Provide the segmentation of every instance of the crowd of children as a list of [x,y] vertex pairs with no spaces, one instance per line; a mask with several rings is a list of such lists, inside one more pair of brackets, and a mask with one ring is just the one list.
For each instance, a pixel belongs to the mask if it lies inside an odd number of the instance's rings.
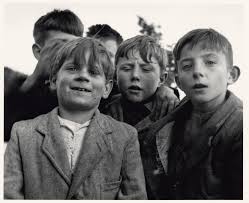
[[242,101],[226,88],[239,78],[240,72],[238,67],[234,66],[232,46],[225,36],[212,29],[195,29],[185,34],[176,44],[173,51],[176,73],[176,84],[187,95],[179,102],[172,89],[165,84],[165,69],[168,62],[167,53],[156,40],[149,36],[139,35],[123,41],[122,36],[108,25],[95,25],[89,28],[87,37],[83,37],[83,24],[73,12],[55,10],[39,18],[35,25],[33,52],[38,62],[33,74],[28,76],[6,67],[4,71],[5,120],[4,139],[8,141],[4,157],[4,199],[128,199],[132,200],[145,199],[243,199],[243,108]]

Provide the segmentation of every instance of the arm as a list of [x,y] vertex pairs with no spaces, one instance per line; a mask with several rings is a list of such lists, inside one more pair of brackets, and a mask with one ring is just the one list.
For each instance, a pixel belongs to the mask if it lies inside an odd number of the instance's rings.
[[7,146],[4,157],[4,199],[24,199],[24,183],[23,179],[22,162],[20,153],[18,137],[17,138],[18,131],[15,123],[12,129],[11,134],[11,138]]
[[125,148],[121,174],[122,175],[122,179],[121,188],[119,192],[118,199],[147,199],[147,196],[145,186],[145,181],[142,163],[140,154],[138,138],[137,137],[137,132],[133,129],[129,128],[128,133],[132,135],[129,140]]
[[155,102],[153,104],[153,108],[152,113],[150,116],[151,120],[154,121],[158,120],[163,117],[169,112],[173,110],[175,106],[179,103],[179,100],[177,96],[175,95],[173,90],[165,84],[162,84],[157,90],[155,98]]
[[27,78],[22,85],[20,89],[21,92],[26,93],[31,91],[34,89],[38,89],[36,88],[41,86],[42,87],[46,85],[44,84],[48,81],[51,69],[51,67],[55,59],[57,52],[59,49],[66,41],[61,39],[56,39],[45,45],[41,51],[39,60],[33,73],[29,76]]

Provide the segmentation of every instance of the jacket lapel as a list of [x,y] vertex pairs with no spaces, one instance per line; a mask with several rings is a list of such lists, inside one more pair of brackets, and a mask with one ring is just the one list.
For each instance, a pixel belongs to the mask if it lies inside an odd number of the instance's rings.
[[94,116],[91,122],[84,138],[83,145],[79,157],[75,170],[72,180],[72,183],[68,194],[67,199],[71,199],[71,198],[81,185],[84,181],[92,172],[108,150],[112,152],[112,142],[111,137],[107,135],[112,132],[109,126],[109,124],[101,114],[97,111]]
[[44,140],[42,144],[42,150],[51,162],[52,164],[69,186],[71,182],[71,170],[69,164],[69,160],[68,160],[66,148],[62,136],[61,138],[59,119],[58,121],[57,113],[57,109],[56,107],[53,111],[48,114],[47,120],[41,123],[37,128],[38,131],[44,135]]

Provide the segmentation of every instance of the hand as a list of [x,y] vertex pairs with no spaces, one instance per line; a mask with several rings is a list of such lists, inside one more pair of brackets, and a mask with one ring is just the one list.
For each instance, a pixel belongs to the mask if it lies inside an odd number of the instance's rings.
[[150,118],[153,122],[154,121],[158,120],[163,117],[168,113],[173,110],[175,106],[179,103],[179,100],[176,95],[175,95],[173,90],[169,87],[165,85],[161,85],[157,90],[153,104],[152,112],[150,116]]
[[41,49],[40,57],[37,64],[35,69],[32,75],[28,76],[21,87],[21,91],[24,92],[26,92],[40,85],[42,85],[42,87],[49,78],[50,70],[51,70],[51,66],[56,56],[57,52],[62,45],[67,41],[65,40],[59,39],[55,39],[53,40],[52,40],[44,46],[42,50]]

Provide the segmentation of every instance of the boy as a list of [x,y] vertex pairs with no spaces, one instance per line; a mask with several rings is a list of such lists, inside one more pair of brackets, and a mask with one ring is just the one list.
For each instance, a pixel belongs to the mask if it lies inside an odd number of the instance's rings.
[[[167,63],[167,55],[165,50],[151,37],[144,35],[140,35],[124,41],[118,48],[115,59],[117,75],[117,82],[121,95],[106,107],[105,112],[110,114],[120,121],[123,121],[135,127],[138,131],[140,143],[143,143],[143,139],[142,132],[150,127],[150,125],[154,122],[151,118],[155,101],[155,95],[157,90],[164,82],[165,78],[164,73]],[[149,199],[158,199],[158,193],[160,192],[155,187],[160,184],[160,165],[156,165],[157,174],[155,178],[157,182],[152,182],[147,179],[147,193]],[[141,153],[146,179],[148,172],[152,173],[150,165],[147,161],[147,155],[144,150],[148,150],[152,153],[153,158],[152,162],[155,162],[157,155],[155,149],[157,144],[153,143],[148,149],[146,149],[141,147]],[[116,106],[117,104],[121,106],[121,113],[116,111],[116,114],[111,114],[111,109],[113,105]]]
[[227,86],[234,83],[239,77],[239,68],[233,65],[233,55],[231,43],[223,35],[212,29],[197,29],[191,31],[182,37],[177,43],[173,51],[176,63],[177,78],[176,79],[178,85],[185,92],[186,97],[172,114],[159,121],[152,126],[149,134],[156,134],[157,147],[161,161],[165,170],[168,188],[165,191],[170,199],[242,199],[243,183],[242,141],[243,129],[243,106],[241,100],[236,97],[233,93],[227,90]]
[[[123,41],[123,39],[119,32],[117,31],[107,24],[96,24],[88,28],[87,36],[99,39],[110,53],[113,64],[115,64],[115,55],[119,46]],[[168,111],[172,110],[177,103],[178,105],[178,98],[174,93],[174,91],[165,84],[159,87],[156,94],[154,104],[156,104],[151,117],[153,120],[157,120],[160,118]],[[112,101],[114,96],[120,93],[117,85],[116,78],[116,74],[114,77],[113,87],[112,91],[109,96],[108,99],[104,100],[102,98],[99,108],[101,112],[105,107],[106,105]],[[122,109],[117,103],[113,103],[109,112],[110,113],[112,113],[113,118],[117,118],[116,114],[122,114]]]
[[106,48],[110,53],[111,58],[114,64],[115,55],[119,45],[123,42],[123,39],[119,32],[118,32],[110,26],[107,24],[95,24],[97,25],[93,25],[88,28],[88,32],[86,33],[87,37],[92,37],[100,40]]
[[[41,59],[38,63],[33,73],[28,76],[24,74],[14,71],[8,67],[4,67],[4,141],[8,141],[10,137],[10,133],[13,123],[21,120],[33,118],[41,114],[51,111],[55,106],[54,98],[50,98],[50,96],[43,93],[43,91],[47,92],[47,85],[45,85],[46,80],[48,80],[50,68],[50,57],[55,54],[59,45],[63,42],[82,36],[84,28],[80,19],[70,10],[54,10],[42,16],[37,20],[34,26],[33,35],[35,42],[32,47],[33,53],[37,60]],[[62,42],[60,43],[52,43],[56,38]],[[46,50],[42,49],[47,46]]]
[[80,38],[67,43],[59,50],[50,75],[50,85],[52,90],[56,91],[59,106],[49,113],[30,120],[18,122],[13,127],[11,137],[6,149],[5,155],[4,192],[5,198],[26,199],[146,199],[146,193],[142,165],[140,156],[136,130],[127,124],[122,123],[102,114],[97,110],[101,97],[107,98],[111,90],[114,69],[108,52],[99,41],[89,38]]
[[[115,55],[119,45],[122,43],[123,39],[119,32],[118,32],[110,26],[107,24],[95,24],[97,25],[93,25],[88,28],[88,32],[85,34],[89,37],[92,37],[100,40],[109,52],[111,59],[114,65]],[[116,82],[116,78],[114,77],[112,92],[110,94],[109,98],[106,100],[101,100],[100,107],[101,110],[109,101],[112,96],[117,94],[119,93],[118,88]]]

